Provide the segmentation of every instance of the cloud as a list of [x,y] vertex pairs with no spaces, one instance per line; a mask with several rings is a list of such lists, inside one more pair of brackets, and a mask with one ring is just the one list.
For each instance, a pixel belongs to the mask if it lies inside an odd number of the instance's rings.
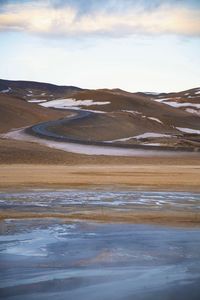
[[[109,36],[118,37],[136,34],[172,34],[190,36],[196,36],[200,37],[200,10],[196,7],[176,4],[172,6],[169,1],[167,5],[155,5],[150,8],[143,5],[132,5],[132,1],[128,0],[126,6],[117,6],[115,1],[106,1],[110,5],[97,6],[93,5],[91,10],[85,6],[85,10],[80,11],[80,6],[76,5],[72,5],[72,1],[65,1],[63,6],[60,1],[40,1],[16,3],[8,3],[4,5],[0,12],[0,31],[16,31],[25,32],[47,36],[64,36],[62,37],[77,36],[85,37],[92,36]],[[80,0],[76,4],[84,3]],[[141,4],[143,2],[137,1]]]

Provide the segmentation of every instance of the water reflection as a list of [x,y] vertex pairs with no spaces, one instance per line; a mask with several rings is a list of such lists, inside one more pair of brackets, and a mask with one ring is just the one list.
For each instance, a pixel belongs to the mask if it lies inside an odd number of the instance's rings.
[[182,229],[145,225],[123,224],[102,224],[82,222],[66,222],[56,219],[30,219],[28,220],[7,220],[0,222],[0,264],[1,268],[0,279],[0,294],[3,299],[66,299],[71,300],[88,299],[112,299],[199,299],[200,293],[200,229]]

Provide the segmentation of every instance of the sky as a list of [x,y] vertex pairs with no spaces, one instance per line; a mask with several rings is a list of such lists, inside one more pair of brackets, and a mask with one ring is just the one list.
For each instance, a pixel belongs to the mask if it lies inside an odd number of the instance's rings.
[[72,85],[84,88],[120,88],[128,91],[159,92],[179,91],[200,86],[200,0],[61,0],[0,0],[0,78],[14,80],[29,80],[53,83],[63,85]]

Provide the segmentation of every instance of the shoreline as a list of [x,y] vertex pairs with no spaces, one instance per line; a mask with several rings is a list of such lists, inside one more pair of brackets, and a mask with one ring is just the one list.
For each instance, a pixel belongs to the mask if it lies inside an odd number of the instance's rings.
[[[98,164],[94,165],[48,165],[14,164],[10,165],[2,164],[0,168],[0,193],[24,192],[59,191],[75,190],[112,191],[136,191],[187,192],[200,193],[200,165],[151,165],[147,164],[133,165],[102,165]],[[169,209],[167,206],[162,209],[154,207],[147,209],[141,207],[128,211],[113,209],[89,207],[77,207],[72,205],[68,210],[62,212],[54,211],[44,211],[40,210],[36,211],[21,211],[12,208],[0,210],[0,220],[9,219],[26,219],[55,218],[62,219],[66,221],[77,221],[113,223],[148,224],[179,227],[200,227],[200,212],[192,210]]]
[[51,212],[46,213],[34,212],[28,212],[10,211],[0,212],[0,222],[4,220],[8,220],[10,219],[15,220],[42,219],[61,219],[67,222],[77,222],[98,223],[113,224],[117,223],[124,224],[141,224],[170,227],[182,227],[189,228],[191,227],[196,228],[200,228],[200,212],[196,212],[188,211],[190,212],[164,210],[160,211],[152,210],[148,211],[144,209],[133,211],[123,212],[125,211],[117,211],[110,209],[106,209],[105,208],[101,209],[89,210],[87,209],[80,211],[80,209],[76,212],[57,213]]

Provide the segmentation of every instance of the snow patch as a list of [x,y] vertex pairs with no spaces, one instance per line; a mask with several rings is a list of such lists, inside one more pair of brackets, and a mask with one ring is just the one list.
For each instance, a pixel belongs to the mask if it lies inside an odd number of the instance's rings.
[[127,141],[131,139],[134,139],[136,137],[132,136],[130,137],[117,139],[113,140],[105,141],[103,142],[109,143],[118,142],[122,142]]
[[154,100],[158,102],[162,102],[167,100],[171,100],[171,98],[162,98],[156,99],[152,98],[152,100]]
[[177,108],[182,107],[186,107],[190,106],[191,107],[200,108],[200,104],[192,103],[181,103],[175,102],[169,101],[171,102],[165,102],[165,104],[175,107],[179,107]]
[[147,132],[145,133],[144,133],[140,135],[135,136],[134,138],[138,139],[151,138],[158,138],[167,137],[171,137],[171,135],[158,133],[150,132],[149,133]]
[[32,99],[33,100],[28,100],[29,103],[40,103],[48,101],[46,100]]
[[190,106],[188,107],[200,108],[200,104],[194,103],[184,102],[186,103],[181,103],[173,101],[166,101],[170,99],[171,98],[162,98],[164,99],[154,100],[157,102],[163,102],[161,103],[166,104],[170,106],[178,108],[182,107],[186,107]]
[[196,115],[200,116],[200,111],[198,110],[196,110],[191,108],[187,108],[186,111],[192,114],[196,114]]
[[81,108],[77,107],[73,107],[69,109],[74,110],[78,110],[85,111],[89,112],[98,113],[104,114],[108,112],[96,110],[86,109]]
[[196,96],[189,96],[187,97],[191,99],[196,98]]
[[200,130],[193,129],[189,128],[185,128],[177,127],[175,128],[182,132],[186,133],[195,134],[200,134]]
[[149,119],[157,122],[163,124],[163,122],[157,118],[153,117],[146,117]]
[[13,90],[9,87],[8,88],[0,91],[0,93],[8,93]]
[[109,101],[103,102],[96,102],[92,100],[78,100],[70,98],[66,99],[62,99],[52,100],[40,105],[47,107],[52,107],[62,109],[74,107],[85,106],[102,105],[106,105],[111,103]]
[[122,110],[123,112],[127,112],[132,114],[135,115],[139,114],[139,115],[143,114],[141,112],[129,110]]
[[144,94],[149,95],[153,95],[157,96],[161,94],[157,92],[144,92]]
[[110,143],[116,142],[120,142],[127,141],[133,139],[138,139],[153,138],[167,137],[171,137],[172,136],[167,134],[155,133],[152,132],[148,133],[144,133],[140,135],[134,136],[123,138],[113,140],[109,141],[104,141]]
[[155,146],[161,146],[161,144],[159,143],[142,143],[142,145]]

